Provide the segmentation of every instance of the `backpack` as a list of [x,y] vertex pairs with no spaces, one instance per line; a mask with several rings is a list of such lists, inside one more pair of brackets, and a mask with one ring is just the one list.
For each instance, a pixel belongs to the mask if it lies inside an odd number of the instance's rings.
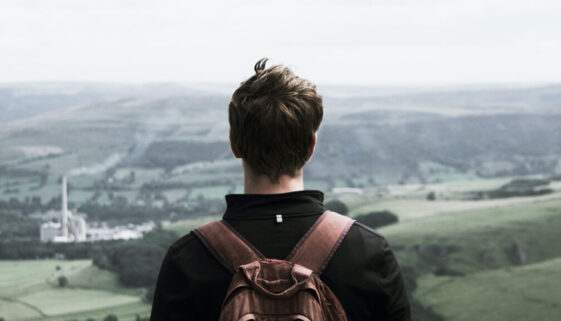
[[343,307],[330,289],[323,283],[319,277],[353,223],[352,219],[334,212],[325,211],[298,243],[285,260],[266,258],[225,221],[216,221],[196,228],[193,232],[216,258],[234,274],[223,303],[219,321],[347,321]]

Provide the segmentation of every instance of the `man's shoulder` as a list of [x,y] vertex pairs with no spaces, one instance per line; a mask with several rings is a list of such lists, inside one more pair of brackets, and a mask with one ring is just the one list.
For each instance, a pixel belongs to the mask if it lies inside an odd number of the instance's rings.
[[351,270],[359,274],[363,273],[364,269],[373,269],[378,271],[384,268],[389,262],[394,260],[393,256],[393,252],[387,240],[383,235],[371,228],[359,222],[355,222],[341,243],[328,266],[331,272],[337,274],[348,274]]
[[343,251],[356,253],[362,256],[369,254],[372,255],[391,250],[388,241],[381,233],[359,222],[355,221],[341,244]]
[[228,277],[228,270],[224,268],[214,256],[207,250],[205,246],[192,231],[180,238],[169,247],[166,257],[166,260],[178,270],[183,275],[191,280],[191,282],[197,282],[215,278],[223,279]]
[[168,255],[177,258],[181,256],[189,255],[189,253],[198,252],[204,249],[203,245],[198,239],[195,234],[191,231],[181,237],[170,246],[168,250]]
[[351,229],[356,231],[356,233],[359,233],[362,237],[367,238],[371,238],[376,241],[384,242],[387,240],[386,239],[382,234],[375,230],[362,223],[355,221]]

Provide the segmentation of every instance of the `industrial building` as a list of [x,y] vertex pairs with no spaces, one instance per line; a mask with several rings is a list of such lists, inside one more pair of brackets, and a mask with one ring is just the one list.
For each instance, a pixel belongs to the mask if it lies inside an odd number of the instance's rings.
[[87,226],[84,217],[77,215],[72,215],[72,211],[68,210],[67,179],[63,175],[62,182],[61,211],[53,210],[46,213],[46,221],[40,226],[40,238],[41,242],[65,243],[71,242],[119,240],[128,240],[141,238],[143,234],[155,228],[156,224],[151,221],[145,222],[141,224],[131,224],[120,226],[109,227],[105,222],[92,222]]
[[73,216],[71,211],[68,210],[67,199],[67,187],[66,176],[62,176],[62,186],[61,209],[60,211],[52,210],[46,213],[47,217],[47,222],[43,223],[40,228],[40,238],[41,242],[52,242],[61,243],[86,241],[86,223],[84,218],[79,216]]

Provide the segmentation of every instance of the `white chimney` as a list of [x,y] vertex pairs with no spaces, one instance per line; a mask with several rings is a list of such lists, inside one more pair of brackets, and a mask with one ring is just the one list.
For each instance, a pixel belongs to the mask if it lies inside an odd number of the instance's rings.
[[68,218],[67,197],[67,183],[66,176],[62,176],[62,206],[61,210],[62,228],[62,236],[64,237],[68,237]]

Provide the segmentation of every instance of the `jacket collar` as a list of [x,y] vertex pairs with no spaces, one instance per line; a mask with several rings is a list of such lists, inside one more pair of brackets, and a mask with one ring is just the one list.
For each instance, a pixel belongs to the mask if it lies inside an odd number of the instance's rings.
[[286,216],[304,216],[317,215],[322,213],[326,210],[323,205],[324,195],[321,191],[315,190],[305,190],[279,194],[230,194],[225,196],[227,207],[223,218],[231,220],[260,219],[267,219],[279,214]]

